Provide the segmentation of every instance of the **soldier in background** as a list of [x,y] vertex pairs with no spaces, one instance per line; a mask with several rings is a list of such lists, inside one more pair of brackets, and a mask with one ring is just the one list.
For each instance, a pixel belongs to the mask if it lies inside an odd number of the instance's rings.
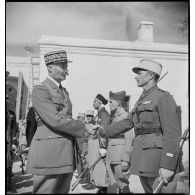
[[[92,189],[96,187],[100,188],[99,189],[99,193],[105,193],[107,192],[107,188],[110,184],[108,173],[107,171],[105,159],[101,159],[90,173],[91,185],[84,186],[84,189]],[[107,141],[106,139],[101,137],[96,133],[92,130],[87,132],[91,135],[89,135],[88,144],[88,154],[87,159],[88,157],[89,166],[90,166],[101,156],[99,155],[105,156],[106,154]],[[97,94],[97,95],[94,100],[93,106],[97,111],[98,112],[94,119],[95,123],[97,124],[97,123],[103,126],[110,124],[110,116],[108,112],[104,107],[108,102],[101,94]]]
[[[85,116],[86,125],[87,124],[93,124],[94,120],[94,111],[92,110],[87,110],[85,113],[86,118]],[[88,141],[89,135],[86,131],[85,138],[85,140],[83,144],[83,154],[85,157],[88,153]]]
[[[85,133],[85,137],[83,141],[82,149],[82,153],[81,155],[83,170],[87,167],[89,163],[87,162],[88,148],[88,143],[89,135],[87,131]],[[92,110],[87,110],[85,113],[85,123],[88,124],[93,124],[94,120],[94,111]],[[90,173],[88,173],[84,175],[80,183],[81,184],[84,186],[87,186],[85,185],[90,184]]]
[[[130,131],[130,130],[124,133],[114,136],[109,139],[107,153],[107,161],[109,164],[116,180],[118,188],[118,193],[130,193],[129,185],[129,181],[128,181],[130,174],[130,156],[132,148],[132,143],[134,136],[133,131]],[[125,110],[126,108],[126,92],[122,91],[114,93],[110,91],[109,96],[110,100],[109,101],[110,110],[113,114],[112,120],[112,124],[127,118],[128,114],[129,113]]]
[[[85,138],[84,137],[80,138],[77,137],[76,139],[78,144],[80,156],[82,154],[83,144]],[[85,123],[85,113],[78,113],[77,119],[82,122]]]
[[[81,174],[84,169],[85,168],[82,160],[83,144],[85,140],[85,137],[77,137],[76,140],[77,143],[76,143],[78,147],[78,155],[79,157],[76,169],[77,169],[77,173],[76,178]],[[78,113],[77,120],[78,120],[85,124],[85,113],[80,113],[82,112]],[[84,178],[82,178],[80,183],[86,183]]]

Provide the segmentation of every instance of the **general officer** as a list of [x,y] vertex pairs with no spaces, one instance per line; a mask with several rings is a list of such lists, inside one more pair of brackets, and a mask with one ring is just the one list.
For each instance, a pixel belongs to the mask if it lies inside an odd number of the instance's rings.
[[28,160],[28,166],[29,173],[33,174],[33,193],[38,193],[40,194],[45,193],[49,194],[68,193],[69,191],[71,181],[75,167],[73,145],[73,136],[83,137],[85,133],[85,124],[72,118],[72,106],[67,90],[61,86],[61,82],[66,79],[68,72],[67,67],[68,61],[65,49],[46,53],[44,57],[48,72],[48,76],[41,84],[34,87],[32,94],[32,104],[39,117],[36,131],[30,146]]
[[[181,135],[180,126],[176,110],[177,106],[172,96],[169,92],[159,89],[157,85],[157,82],[161,74],[162,66],[159,62],[148,59],[141,59],[139,66],[132,69],[137,75],[135,78],[138,86],[143,88],[143,92],[134,107],[128,118],[106,127],[104,127],[104,132],[108,138],[121,133],[134,127],[135,137],[133,144],[133,149],[130,164],[131,162],[131,173],[139,176],[142,185],[146,193],[152,193],[153,189],[152,187],[155,180],[158,176],[163,179],[166,184],[174,173],[178,158]],[[176,188],[176,180],[174,180],[165,187],[163,187],[162,192],[175,192]],[[181,170],[177,170],[176,173],[183,171]]]
[[[108,143],[107,156],[107,160],[109,163],[113,174],[117,183],[119,193],[130,193],[129,185],[129,181],[128,181],[130,174],[129,168],[130,166],[130,156],[132,148],[132,143],[134,136],[133,131],[128,131],[119,135],[113,136],[113,137],[109,139]],[[124,119],[128,117],[128,113],[125,109],[126,105],[126,92],[122,91],[114,93],[110,91],[109,95],[110,101],[109,100],[110,111],[114,113],[113,114],[112,123],[115,123]]]

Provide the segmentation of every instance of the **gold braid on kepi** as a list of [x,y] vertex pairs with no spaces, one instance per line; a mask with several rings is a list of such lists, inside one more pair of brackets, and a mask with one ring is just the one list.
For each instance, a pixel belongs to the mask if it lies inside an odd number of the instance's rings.
[[59,50],[57,51],[52,51],[45,54],[44,53],[44,58],[46,65],[61,63],[68,63],[73,61],[69,61],[67,57],[66,51],[64,50]]

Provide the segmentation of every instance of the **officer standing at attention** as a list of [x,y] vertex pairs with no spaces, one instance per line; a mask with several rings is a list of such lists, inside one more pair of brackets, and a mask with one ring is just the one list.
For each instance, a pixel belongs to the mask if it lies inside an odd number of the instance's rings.
[[[139,176],[142,185],[146,193],[153,193],[153,184],[156,178],[160,176],[168,185],[162,188],[162,192],[174,193],[176,190],[176,179],[174,179],[168,183],[169,180],[174,173],[175,168],[177,164],[180,144],[181,136],[181,130],[176,110],[177,106],[172,96],[169,92],[159,89],[157,85],[157,82],[161,74],[162,66],[159,62],[148,59],[141,59],[139,66],[132,69],[137,75],[135,78],[138,86],[143,88],[143,92],[134,107],[127,119],[105,127],[102,133],[105,133],[106,137],[111,137],[126,131],[134,127],[135,137],[133,144],[133,149],[130,162],[131,170],[131,174]],[[183,170],[176,169],[176,173],[182,172]]]
[[34,87],[32,94],[32,104],[36,112],[40,118],[38,122],[36,131],[29,149],[28,163],[27,167],[30,173],[33,174],[33,194],[54,194],[63,193],[65,194],[69,192],[70,185],[75,167],[73,144],[73,136],[83,137],[85,133],[85,124],[72,118],[72,105],[67,90],[61,86],[61,82],[66,79],[68,72],[67,67],[68,61],[65,49],[58,51],[53,51],[45,54],[44,57],[48,72],[48,76],[41,84]]

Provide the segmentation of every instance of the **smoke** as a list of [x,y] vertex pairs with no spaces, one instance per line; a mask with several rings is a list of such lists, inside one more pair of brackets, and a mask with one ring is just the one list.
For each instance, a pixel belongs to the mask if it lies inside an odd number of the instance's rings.
[[155,41],[158,42],[182,43],[184,41],[176,27],[178,23],[181,23],[182,19],[188,12],[187,8],[188,4],[184,2],[55,2],[8,2],[6,5],[6,44],[12,45],[14,44],[19,45],[28,43],[31,44],[37,44],[38,40],[43,34],[47,35],[71,37],[86,38],[112,40],[131,41],[135,41],[137,37],[137,27],[141,21],[150,21],[154,22],[155,34]]

